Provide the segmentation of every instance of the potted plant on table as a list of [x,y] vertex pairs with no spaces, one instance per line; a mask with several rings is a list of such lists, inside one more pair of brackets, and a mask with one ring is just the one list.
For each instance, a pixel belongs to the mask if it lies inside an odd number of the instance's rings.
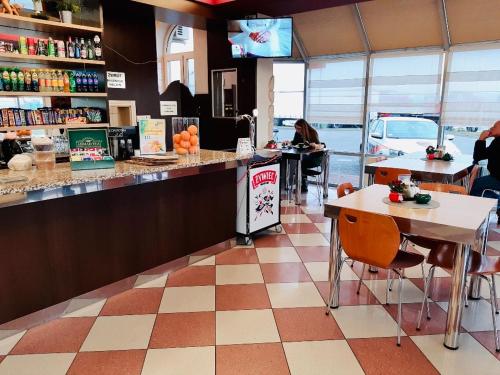
[[388,184],[388,185],[390,189],[389,199],[392,203],[393,202],[399,203],[403,201],[403,197],[404,187],[403,182],[400,180],[395,180]]
[[59,12],[61,20],[61,22],[66,23],[72,23],[72,17],[73,13],[79,13],[81,10],[81,8],[79,0],[60,0],[58,3],[57,8]]

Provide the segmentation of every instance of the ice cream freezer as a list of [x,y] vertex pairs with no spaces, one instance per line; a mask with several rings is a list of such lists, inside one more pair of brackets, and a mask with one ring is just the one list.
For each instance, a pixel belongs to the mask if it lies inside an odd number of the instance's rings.
[[258,232],[274,227],[279,232],[281,231],[280,210],[281,206],[280,191],[280,170],[281,152],[276,152],[258,151],[246,166],[239,167],[237,171],[237,179],[238,183],[237,188],[237,234],[244,239],[245,243],[248,243],[250,236]]

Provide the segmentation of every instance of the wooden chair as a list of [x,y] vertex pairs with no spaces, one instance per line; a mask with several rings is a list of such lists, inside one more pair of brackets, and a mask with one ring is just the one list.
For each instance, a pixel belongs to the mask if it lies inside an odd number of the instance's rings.
[[419,186],[420,189],[424,190],[441,192],[450,193],[456,194],[467,195],[467,191],[466,187],[462,186],[454,185],[450,184],[436,183],[422,182]]
[[347,182],[339,185],[338,184],[337,190],[337,194],[338,198],[341,198],[355,191],[351,183]]
[[397,180],[400,175],[411,175],[411,171],[407,169],[392,168],[382,167],[378,167],[375,172],[374,179],[374,183],[379,184],[386,185],[395,180]]
[[[342,259],[340,269],[342,269],[343,263],[348,259],[350,259],[364,263],[363,272],[366,264],[388,270],[392,270],[397,274],[399,279],[398,294],[398,314],[397,345],[400,347],[402,308],[402,296],[403,270],[407,268],[413,267],[423,262],[424,258],[422,255],[403,251],[400,250],[400,232],[393,218],[389,216],[342,208],[340,212],[338,221],[339,223],[339,236],[342,247],[347,255],[347,258]],[[334,288],[332,286],[328,306],[330,306],[332,301]],[[339,281],[340,275],[339,271],[335,284]],[[386,290],[386,302],[388,297],[388,287]]]

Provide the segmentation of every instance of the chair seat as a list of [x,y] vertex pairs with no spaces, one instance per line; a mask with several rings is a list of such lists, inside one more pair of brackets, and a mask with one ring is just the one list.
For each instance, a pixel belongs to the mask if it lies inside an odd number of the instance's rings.
[[424,261],[424,256],[420,254],[417,254],[405,251],[399,250],[395,258],[387,268],[390,269],[403,269],[413,267],[418,265]]

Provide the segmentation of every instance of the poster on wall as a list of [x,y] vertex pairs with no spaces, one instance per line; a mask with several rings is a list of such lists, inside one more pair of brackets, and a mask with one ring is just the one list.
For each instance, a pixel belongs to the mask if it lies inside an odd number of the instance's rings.
[[124,72],[117,72],[107,71],[107,86],[108,88],[117,89],[126,89],[126,76]]
[[139,129],[140,147],[141,155],[155,155],[162,154],[166,153],[166,125],[165,120],[161,119],[150,119],[146,120],[139,121]]
[[178,112],[177,107],[177,101],[160,101],[160,111],[161,116],[177,116]]
[[249,232],[251,233],[270,226],[279,224],[280,218],[279,206],[280,192],[279,186],[280,180],[279,176],[280,164],[274,164],[257,168],[249,169]]

